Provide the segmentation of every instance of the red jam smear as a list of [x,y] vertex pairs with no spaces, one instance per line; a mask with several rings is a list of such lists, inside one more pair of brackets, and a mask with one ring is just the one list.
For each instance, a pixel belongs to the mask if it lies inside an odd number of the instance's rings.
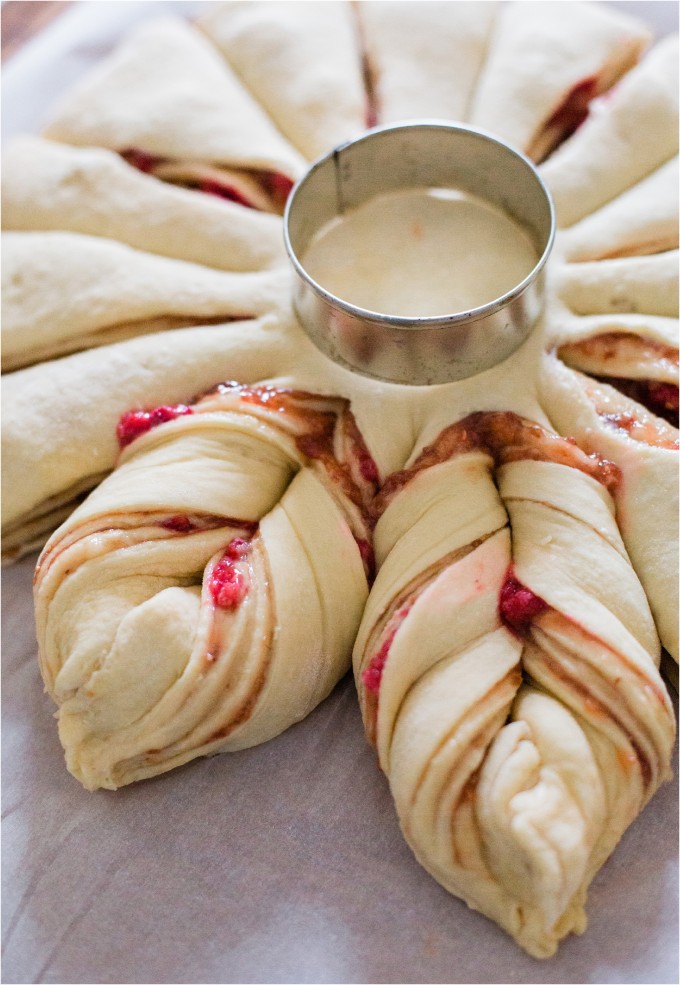
[[369,499],[373,500],[380,486],[380,473],[377,465],[366,443],[352,412],[347,407],[343,413],[343,429],[350,446],[350,456],[356,463],[359,474],[368,487],[364,492]]
[[600,412],[599,416],[604,423],[609,426],[625,433],[632,439],[656,447],[665,448],[671,450],[678,450],[679,444],[678,438],[670,434],[663,434],[653,421],[640,420],[635,414],[628,412]]
[[383,644],[380,650],[371,660],[368,666],[362,673],[362,680],[366,688],[374,694],[378,694],[384,666],[388,655],[390,639]]
[[631,399],[641,404],[654,414],[663,419],[676,428],[679,426],[679,389],[676,384],[651,380],[634,380],[611,377],[596,377],[599,381],[612,386]]
[[646,386],[649,404],[651,409],[661,416],[670,415],[674,415],[674,421],[668,417],[670,423],[674,423],[674,426],[678,427],[679,405],[680,391],[678,385],[672,383],[655,381],[646,381]]
[[677,451],[680,444],[677,430],[658,416],[652,416],[640,407],[633,403],[614,386],[608,386],[612,378],[607,378],[603,386],[594,378],[580,375],[581,384],[595,411],[602,422],[607,426],[627,434],[630,439],[652,446]]
[[381,115],[380,111],[379,86],[379,73],[369,55],[362,27],[357,21],[359,46],[360,44],[361,69],[365,94],[364,113],[365,127],[371,129],[379,124]]
[[222,557],[213,568],[208,587],[215,605],[221,609],[232,610],[239,606],[247,594],[248,590],[248,581],[246,573],[240,568],[236,567],[237,563],[243,561],[250,551],[250,543],[242,538],[234,538],[227,547]]
[[145,173],[150,173],[157,164],[161,163],[164,159],[160,157],[150,154],[138,148],[129,148],[120,152],[120,156],[129,164],[139,170]]
[[376,566],[374,549],[367,539],[357,538],[356,541],[361,557],[368,582],[371,584],[375,577]]
[[507,574],[499,595],[499,611],[502,622],[512,631],[521,636],[527,636],[534,620],[550,607],[545,601],[516,579],[511,568]]
[[283,208],[285,205],[295,183],[290,178],[283,174],[278,172],[264,172],[262,176],[261,183],[276,205]]
[[379,482],[379,472],[376,463],[366,448],[359,449],[358,458],[359,470],[362,476],[366,481],[377,485]]
[[400,626],[412,607],[412,602],[409,602],[395,613],[392,618],[390,628],[379,650],[371,659],[368,665],[361,675],[363,683],[368,691],[377,697],[379,690],[384,669],[393,641]]
[[198,396],[196,400],[209,400],[217,396],[236,396],[240,401],[264,407],[268,410],[287,415],[297,416],[309,424],[310,429],[317,430],[317,419],[327,422],[335,419],[346,403],[343,398],[329,398],[303,391],[267,385],[253,386],[229,380],[220,383]]
[[192,408],[182,404],[163,405],[149,411],[143,410],[128,411],[121,416],[116,429],[116,433],[120,447],[124,448],[137,438],[152,429],[162,424],[183,416],[193,413]]
[[[283,210],[294,184],[288,176],[277,172],[262,171],[253,173],[259,183],[272,200],[275,206]],[[198,191],[231,201],[248,208],[258,208],[232,184],[212,179],[205,179],[192,186]],[[167,162],[168,158],[152,154],[136,147],[130,147],[119,152],[121,157],[130,165],[143,173],[150,174],[160,164]]]
[[231,527],[248,537],[254,536],[258,528],[258,522],[245,521],[234,518],[230,519],[223,516],[196,513],[190,515],[182,514],[172,515],[156,522],[162,528],[180,534],[205,531],[226,527]]
[[377,126],[379,121],[377,107],[370,102],[367,102],[365,112],[365,124],[367,129],[371,129]]
[[565,140],[579,128],[588,116],[589,104],[597,94],[597,87],[598,83],[596,77],[589,77],[576,84],[568,93],[562,102],[551,116],[545,125],[545,129],[558,131],[560,140]]
[[188,533],[195,529],[196,529],[194,524],[186,515],[175,515],[161,521],[159,525],[163,528],[174,532],[183,533]]
[[201,192],[212,195],[248,208],[254,208],[253,203],[240,193],[234,186],[226,185],[214,180],[203,180],[195,187]]
[[616,465],[595,453],[587,454],[578,447],[575,440],[552,433],[539,424],[509,411],[474,412],[444,429],[433,443],[424,448],[414,463],[405,469],[392,473],[383,484],[373,503],[373,513],[376,518],[381,515],[398,492],[422,471],[461,455],[476,451],[483,451],[492,458],[496,467],[522,460],[544,461],[575,468],[599,482],[612,494],[620,481],[620,471]]

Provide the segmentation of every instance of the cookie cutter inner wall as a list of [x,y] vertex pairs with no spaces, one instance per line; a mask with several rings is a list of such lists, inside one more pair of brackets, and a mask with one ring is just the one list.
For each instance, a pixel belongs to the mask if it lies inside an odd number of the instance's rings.
[[[491,135],[467,126],[427,121],[378,128],[340,146],[313,164],[291,192],[283,221],[286,248],[296,273],[293,301],[300,323],[316,346],[334,361],[362,375],[404,384],[431,385],[471,377],[503,361],[525,341],[542,312],[544,297],[544,269],[554,241],[555,221],[551,198],[533,164],[522,154]],[[538,260],[528,275],[508,293],[482,306],[448,315],[429,317],[403,317],[364,310],[327,291],[308,274],[301,260],[314,235],[329,221],[384,192],[422,187],[457,189],[478,196],[505,212],[527,231],[534,244]]]

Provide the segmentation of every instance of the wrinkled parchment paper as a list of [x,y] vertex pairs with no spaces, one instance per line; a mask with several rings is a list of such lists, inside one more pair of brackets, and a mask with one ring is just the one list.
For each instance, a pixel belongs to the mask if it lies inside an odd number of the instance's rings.
[[[591,887],[588,907],[590,926],[584,937],[567,939],[554,959],[541,963],[526,956],[503,932],[444,891],[416,863],[399,832],[388,788],[364,739],[352,681],[348,677],[307,720],[260,748],[201,761],[122,791],[87,793],[65,770],[50,701],[43,693],[37,667],[31,593],[33,556],[3,573],[3,981],[66,983],[400,982],[488,983],[678,982],[677,780],[665,786],[630,829]],[[3,72],[4,135],[40,128],[51,101],[122,37],[135,21],[168,12],[193,16],[202,5],[189,3],[77,3],[10,61]],[[630,12],[644,15],[660,34],[672,29],[678,13],[676,3],[623,3]]]

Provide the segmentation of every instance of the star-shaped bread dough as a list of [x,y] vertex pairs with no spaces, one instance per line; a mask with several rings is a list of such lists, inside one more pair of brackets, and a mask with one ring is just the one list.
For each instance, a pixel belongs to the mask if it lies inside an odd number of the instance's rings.
[[[446,888],[498,922],[531,954],[548,957],[567,933],[583,931],[588,883],[668,773],[675,724],[659,667],[660,641],[677,657],[677,443],[677,157],[677,41],[667,38],[637,64],[650,40],[644,25],[614,10],[585,3],[252,3],[216,6],[193,27],[175,18],[144,24],[56,106],[43,138],[22,137],[7,148],[3,204],[6,253],[3,508],[4,553],[10,559],[45,542],[35,581],[42,676],[56,703],[68,768],[88,787],[118,787],[203,755],[265,741],[305,715],[328,693],[352,660],[366,729],[391,787],[402,828],[418,859]],[[426,115],[466,121],[496,133],[534,158],[555,198],[559,226],[542,324],[508,361],[470,380],[428,388],[381,383],[343,370],[313,348],[290,309],[291,282],[277,214],[306,162],[373,124]]]

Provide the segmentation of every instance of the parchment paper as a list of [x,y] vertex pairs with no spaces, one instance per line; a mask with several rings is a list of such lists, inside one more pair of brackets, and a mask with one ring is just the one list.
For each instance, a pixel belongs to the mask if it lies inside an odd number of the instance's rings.
[[[567,939],[554,959],[542,963],[525,956],[503,932],[441,889],[414,860],[399,831],[387,785],[364,738],[352,682],[348,677],[306,721],[259,748],[195,763],[160,778],[115,792],[86,793],[66,771],[49,700],[43,693],[37,667],[31,595],[33,557],[3,573],[3,981],[69,983],[398,982],[499,983],[674,982],[678,981],[677,781],[666,785],[628,832],[591,887],[588,906],[590,925],[584,937]],[[188,3],[88,3],[76,5],[11,60],[4,73],[4,133],[38,129],[54,96],[120,39],[134,21],[166,11],[195,14],[199,5]],[[674,26],[676,3],[616,4],[643,15],[663,33]]]

